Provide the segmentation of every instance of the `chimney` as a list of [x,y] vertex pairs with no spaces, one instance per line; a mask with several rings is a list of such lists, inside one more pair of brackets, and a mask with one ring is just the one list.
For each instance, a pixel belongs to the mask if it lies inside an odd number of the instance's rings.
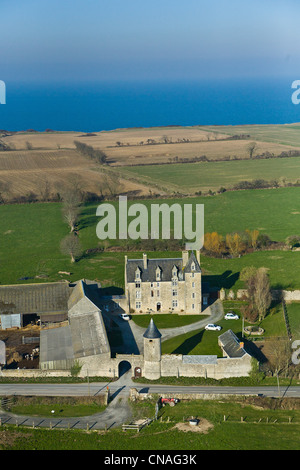
[[146,271],[147,268],[147,254],[145,253],[143,253],[143,266]]
[[188,261],[189,256],[189,252],[186,250],[185,249],[182,253],[183,267],[185,267]]
[[199,265],[200,267],[200,250],[196,250],[196,258]]

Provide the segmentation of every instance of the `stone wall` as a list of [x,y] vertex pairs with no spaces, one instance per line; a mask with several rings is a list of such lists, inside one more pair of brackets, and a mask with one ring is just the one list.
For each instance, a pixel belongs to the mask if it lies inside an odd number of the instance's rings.
[[164,377],[172,376],[179,377],[183,376],[186,377],[200,377],[218,379],[233,377],[239,377],[248,376],[251,370],[251,355],[246,354],[241,358],[217,358],[216,364],[191,364],[183,363],[183,359],[182,355],[163,355],[161,361],[161,376]]
[[2,369],[0,372],[0,377],[11,378],[29,378],[62,377],[71,377],[71,373],[70,370],[51,370],[31,369]]
[[[278,300],[282,299],[286,301],[287,302],[300,301],[300,290],[295,290],[291,291],[285,290],[272,290],[271,292],[273,300]],[[236,299],[242,299],[247,297],[247,290],[245,289],[239,289],[236,294]],[[228,300],[228,295],[226,297]]]

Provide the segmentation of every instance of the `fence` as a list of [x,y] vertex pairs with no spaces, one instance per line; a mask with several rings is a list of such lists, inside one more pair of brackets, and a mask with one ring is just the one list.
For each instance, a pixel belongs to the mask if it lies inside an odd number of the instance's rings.
[[287,310],[285,300],[282,300],[282,305],[284,318],[287,331],[287,334],[290,340],[291,340],[292,337],[291,332]]

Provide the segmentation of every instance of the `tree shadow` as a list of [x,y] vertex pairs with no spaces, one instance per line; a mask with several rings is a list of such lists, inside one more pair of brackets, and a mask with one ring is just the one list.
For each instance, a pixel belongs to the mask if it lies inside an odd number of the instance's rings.
[[179,354],[186,355],[191,351],[201,342],[204,331],[205,330],[202,330],[193,336],[187,339],[178,347],[170,354]]
[[215,287],[229,289],[233,287],[238,280],[240,275],[240,272],[232,273],[232,271],[230,270],[226,270],[225,272],[219,275],[203,275],[203,278],[204,282],[208,282],[211,287]]
[[259,347],[252,341],[250,341],[244,338],[241,338],[241,339],[244,343],[244,349],[253,357],[262,364],[268,362],[268,360]]
[[124,295],[124,289],[119,287],[113,286],[114,285],[110,286],[104,287],[99,288],[99,292],[98,290],[100,296],[109,296],[120,295]]

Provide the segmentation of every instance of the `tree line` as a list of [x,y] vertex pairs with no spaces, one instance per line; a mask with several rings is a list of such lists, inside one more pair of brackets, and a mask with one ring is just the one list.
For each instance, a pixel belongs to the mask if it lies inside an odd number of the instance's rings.
[[108,163],[107,162],[107,155],[100,149],[95,149],[90,145],[78,141],[74,141],[75,147],[78,152],[85,156],[90,158],[96,162],[102,164]]

